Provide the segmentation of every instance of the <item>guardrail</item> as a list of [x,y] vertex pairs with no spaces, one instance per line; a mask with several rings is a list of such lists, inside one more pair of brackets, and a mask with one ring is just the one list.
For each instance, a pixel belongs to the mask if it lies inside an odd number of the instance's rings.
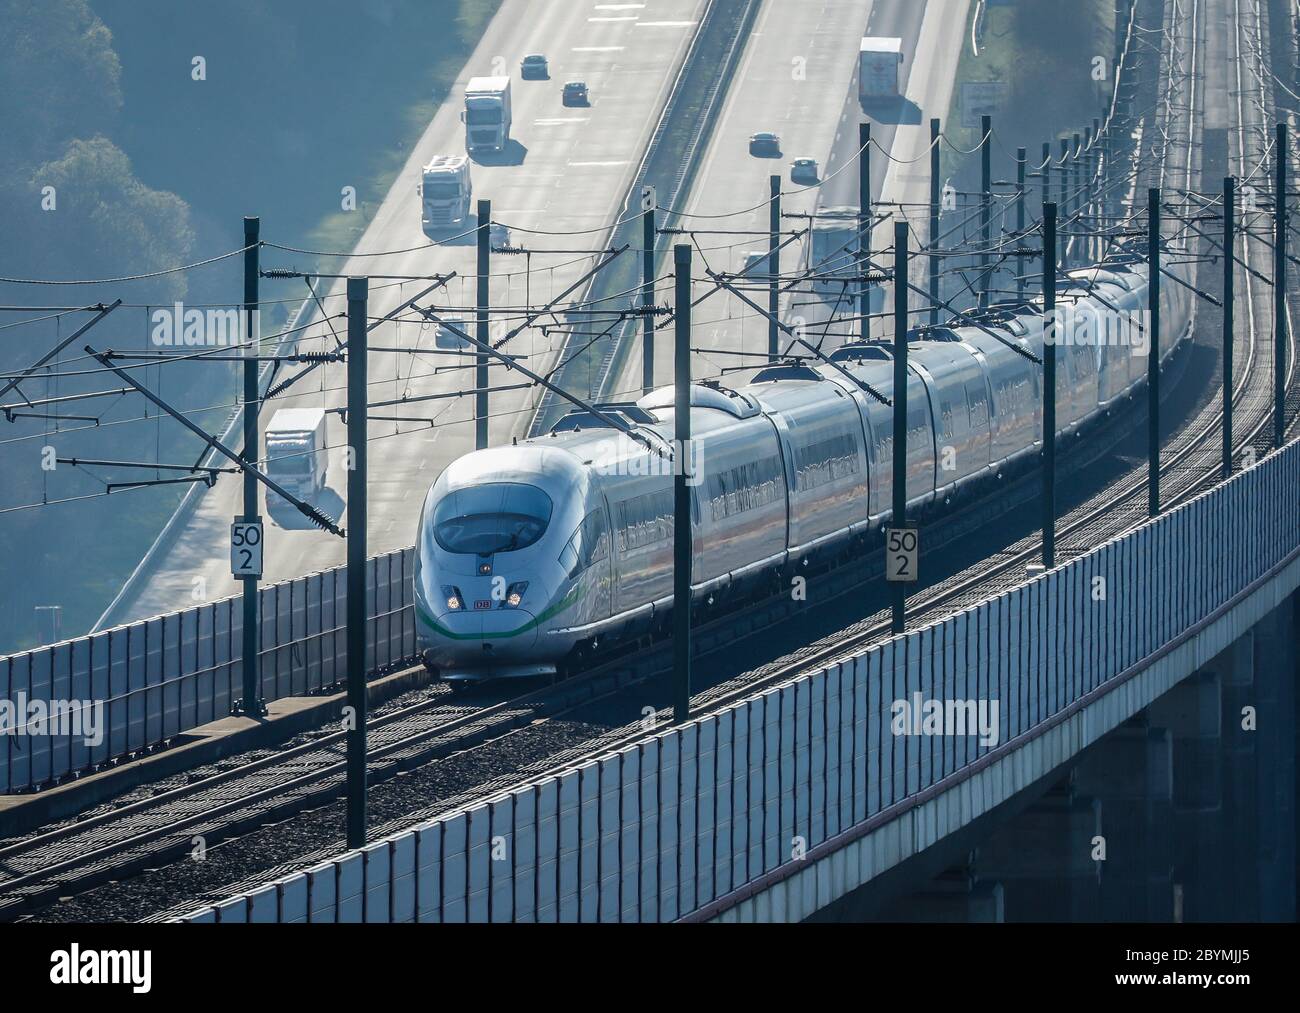
[[[1132,685],[1131,678],[1266,584],[1286,576],[1288,593],[1300,577],[1300,441],[1181,507],[1024,584],[922,629],[883,642],[848,660],[555,775],[185,916],[184,921],[641,921],[701,917],[725,908],[748,890],[805,866],[795,855],[818,857],[1048,732],[1082,706]],[[893,734],[893,703],[922,699],[997,701],[1001,715],[998,743],[981,742],[977,735],[919,736]]]
[[[242,694],[242,598],[233,597],[0,658],[0,709],[8,700],[13,710],[0,725],[0,795],[38,789],[158,747],[193,728],[226,716]],[[261,627],[260,664],[261,694],[267,701],[331,690],[346,679],[346,567],[340,567],[260,588]],[[374,675],[415,658],[412,548],[368,559],[367,671]],[[41,715],[61,715],[63,724],[53,727]]]

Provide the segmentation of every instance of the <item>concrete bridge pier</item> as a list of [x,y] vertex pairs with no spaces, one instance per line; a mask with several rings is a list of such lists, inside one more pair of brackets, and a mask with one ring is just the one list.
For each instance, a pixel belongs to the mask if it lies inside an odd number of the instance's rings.
[[1300,715],[1297,711],[1296,680],[1300,673],[1297,658],[1297,610],[1300,606],[1300,595],[1292,595],[1291,600],[1265,616],[1255,628],[1255,686],[1257,699],[1255,740],[1258,802],[1258,859],[1256,865],[1260,909],[1259,916],[1262,921],[1295,921],[1297,913],[1296,830],[1296,745]]
[[1106,736],[1084,756],[1075,771],[1075,789],[1105,801],[1102,829],[1106,854],[1101,867],[1101,920],[1171,922],[1173,915],[1172,738],[1167,728],[1152,728],[1141,715]]
[[1223,809],[1224,743],[1222,733],[1222,682],[1217,671],[1207,668],[1194,673],[1151,704],[1146,713],[1151,724],[1168,728],[1172,736],[1174,860],[1174,880],[1181,892],[1183,908],[1174,915],[1176,921],[1222,921],[1232,902],[1225,875],[1229,849],[1229,830]]
[[1004,892],[1001,883],[978,878],[969,864],[948,870],[918,890],[897,900],[883,909],[878,916],[882,921],[917,923],[1000,923],[1005,921]]
[[1229,909],[1223,913],[1223,918],[1239,921],[1256,921],[1259,917],[1259,896],[1256,867],[1258,858],[1257,782],[1259,777],[1256,748],[1257,733],[1244,727],[1251,721],[1251,710],[1257,706],[1255,680],[1255,631],[1250,629],[1211,664],[1220,676],[1222,688],[1222,728],[1224,757],[1223,810],[1230,829],[1227,841],[1226,864],[1221,873],[1231,897]]
[[1098,921],[1101,916],[1100,889],[1100,864],[1092,859],[1094,840],[1102,834],[1102,808],[1099,800],[1076,790],[1071,779],[1066,779],[989,837],[977,850],[975,866],[982,878],[1001,883],[1007,921]]

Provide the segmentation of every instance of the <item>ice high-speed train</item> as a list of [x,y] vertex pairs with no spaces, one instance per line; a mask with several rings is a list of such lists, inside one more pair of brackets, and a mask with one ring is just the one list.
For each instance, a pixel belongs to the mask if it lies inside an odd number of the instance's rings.
[[[464,455],[436,479],[424,502],[416,546],[415,593],[418,646],[426,666],[452,681],[551,673],[567,659],[663,628],[672,604],[673,478],[660,457],[588,411],[565,416],[549,435]],[[746,386],[692,385],[694,596],[717,604],[815,565],[871,549],[891,513],[892,411],[844,373],[892,399],[893,364],[886,344],[847,345],[833,353],[835,366],[809,359],[762,368]],[[909,515],[929,512],[984,489],[1037,460],[1041,439],[1041,366],[1007,346],[1014,344],[1040,358],[1043,348],[1041,305],[1003,306],[978,318],[982,327],[953,325],[914,332],[909,341],[907,484]],[[1147,267],[1136,260],[1074,271],[1059,284],[1057,427],[1062,438],[1078,432],[1144,384],[1147,364]],[[666,386],[633,403],[603,407],[665,449],[674,435],[674,388]],[[1162,284],[1160,354],[1166,359],[1191,331],[1192,294],[1180,285]],[[1120,313],[1137,323],[1116,331]]]

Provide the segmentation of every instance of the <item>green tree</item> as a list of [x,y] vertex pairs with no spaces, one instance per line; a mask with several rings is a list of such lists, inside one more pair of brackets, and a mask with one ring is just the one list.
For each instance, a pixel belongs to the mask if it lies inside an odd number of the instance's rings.
[[[23,199],[25,232],[28,238],[24,260],[31,275],[59,278],[141,274],[185,263],[193,251],[194,235],[188,203],[173,193],[149,188],[135,176],[130,160],[123,151],[102,135],[85,140],[71,140],[59,158],[41,165],[31,172]],[[150,298],[162,301],[182,298],[187,290],[184,272],[161,277],[148,285]],[[54,211],[42,209],[41,196],[45,187],[53,187],[57,205]],[[131,294],[137,298],[142,294],[137,288]]]
[[10,171],[15,165],[30,165],[53,157],[69,138],[102,133],[122,107],[119,60],[112,47],[112,34],[84,0],[0,0],[0,109],[0,134],[6,141],[0,148],[0,170]]

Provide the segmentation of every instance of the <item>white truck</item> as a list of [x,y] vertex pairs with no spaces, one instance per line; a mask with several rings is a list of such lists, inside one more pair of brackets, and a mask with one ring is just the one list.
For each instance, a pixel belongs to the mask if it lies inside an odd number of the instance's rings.
[[[853,303],[861,297],[863,284],[857,279],[872,269],[862,267],[858,259],[859,235],[859,210],[857,206],[835,206],[820,208],[814,221],[810,241],[807,247],[807,269],[813,273],[813,290],[838,303],[840,309],[851,312]],[[868,284],[867,289],[869,313],[882,312],[884,305],[884,290],[877,284]]]
[[861,41],[859,59],[859,103],[865,108],[873,104],[896,100],[900,94],[900,69],[904,59],[902,38],[866,36]]
[[483,150],[499,152],[505,149],[510,139],[511,117],[511,94],[509,77],[475,77],[468,80],[465,96],[465,109],[461,117],[466,126],[466,147],[471,154]]
[[[857,261],[859,223],[857,206],[836,206],[819,209],[814,220],[808,252],[808,268],[813,274],[813,286],[816,291],[826,293],[845,293],[845,282],[863,273]],[[846,298],[852,298],[857,293],[857,285],[849,284]]]
[[[266,427],[265,436],[266,467],[268,476],[292,494],[309,501],[326,487],[328,460],[325,410],[318,408],[287,408],[277,410]],[[268,512],[289,510],[291,506],[273,493],[268,492]]]
[[441,155],[433,158],[422,170],[422,179],[416,190],[421,195],[422,227],[426,234],[440,231],[462,224],[469,217],[472,194],[472,183],[469,158],[464,155],[447,156]]

